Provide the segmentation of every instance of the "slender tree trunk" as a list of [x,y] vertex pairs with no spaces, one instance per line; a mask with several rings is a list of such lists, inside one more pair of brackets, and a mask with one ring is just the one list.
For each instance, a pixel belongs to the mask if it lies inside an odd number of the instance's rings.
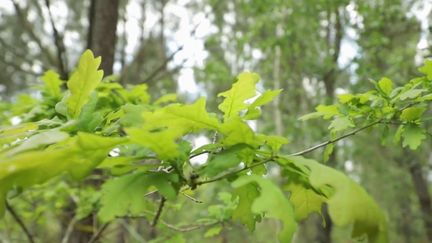
[[101,67],[104,71],[105,75],[109,75],[113,73],[115,49],[117,38],[116,32],[117,28],[119,4],[119,0],[92,0],[90,5],[89,20],[88,47],[93,51],[96,56],[101,56],[102,60]]
[[[275,124],[275,130],[277,135],[282,136],[283,136],[284,132],[283,122],[282,117],[280,105],[280,96],[276,97],[273,103],[273,116]],[[278,44],[275,48],[275,58],[273,67],[273,71],[274,89],[276,90],[281,88],[280,68],[281,50],[280,46]]]
[[426,233],[429,242],[432,242],[432,208],[431,197],[428,190],[428,184],[426,179],[422,171],[422,167],[418,162],[414,161],[409,170],[411,177],[419,203],[420,209],[422,213],[422,218]]
[[[87,48],[91,49],[94,52],[95,56],[101,56],[102,58],[101,67],[104,71],[105,76],[113,73],[114,56],[117,36],[116,35],[119,5],[119,0],[91,0],[89,8],[89,17],[88,15],[89,25],[87,43]],[[77,222],[70,239],[70,243],[75,243],[88,242],[96,231],[97,222],[94,214],[90,214],[89,216]],[[95,187],[100,186],[100,181],[90,181],[86,183]]]
[[[324,74],[323,78],[323,82],[325,87],[326,97],[327,102],[333,103],[335,96],[335,85],[337,77],[338,64],[338,60],[340,53],[340,49],[341,41],[343,36],[343,32],[342,25],[340,17],[339,8],[329,9],[327,13],[327,18],[330,24],[332,21],[332,15],[335,16],[334,20],[333,27],[327,29],[327,38],[328,42],[329,50],[328,54],[331,56],[332,64],[331,68]],[[333,224],[330,217],[326,204],[323,207],[322,213],[325,224],[323,227],[321,222],[318,222],[318,227],[317,242],[322,243],[332,243],[331,234],[333,228]],[[337,159],[337,147],[335,146],[332,153],[329,158],[328,165],[334,168],[338,166]],[[334,35],[333,38],[331,38],[332,34]]]

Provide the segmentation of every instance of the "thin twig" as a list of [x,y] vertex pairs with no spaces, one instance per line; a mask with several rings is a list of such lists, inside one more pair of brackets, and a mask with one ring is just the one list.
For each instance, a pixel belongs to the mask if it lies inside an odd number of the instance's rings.
[[62,243],[67,243],[69,240],[70,236],[72,233],[75,225],[78,220],[75,216],[69,223],[66,230],[61,242]]
[[145,194],[144,197],[145,197],[149,196],[158,192],[158,190],[155,190],[151,191]]
[[[159,219],[158,223],[159,222],[169,228],[173,230],[181,232],[185,232],[195,230],[200,228],[205,227],[211,226],[222,222],[219,221],[211,222],[206,224],[196,225],[183,226],[183,227],[176,226],[167,222],[162,219]],[[119,217],[121,218],[126,218],[133,219],[148,218],[144,215],[133,215],[129,216]],[[146,214],[154,216],[158,213],[157,212],[153,212],[146,210],[142,211]]]
[[26,17],[16,0],[10,0],[12,3],[14,7],[16,13],[23,27],[29,35],[32,40],[35,41],[42,53],[47,59],[51,64],[55,65],[55,61],[48,49],[43,45],[41,40],[36,34],[32,25],[27,19]]
[[203,203],[203,201],[197,199],[183,192],[180,193],[185,196],[187,198],[196,203],[200,203],[199,204]]
[[156,238],[156,226],[161,216],[166,200],[166,198],[162,196],[160,201],[158,209],[151,223],[151,227],[152,227],[150,232],[150,236],[152,239]]
[[[172,53],[155,69],[148,77],[144,79],[143,83],[147,83],[153,80],[158,74],[164,70],[168,63],[174,59],[175,55],[181,51],[185,47],[185,43],[184,43],[179,46],[178,46],[176,50]],[[202,23],[203,22],[198,22],[193,28],[189,35],[194,38],[196,34],[197,30]],[[211,11],[210,11],[205,14],[204,18],[208,18]],[[216,8],[216,6],[220,1],[216,1],[214,8]],[[185,61],[184,59],[183,64]]]
[[23,221],[13,208],[7,201],[6,204],[6,209],[11,215],[18,224],[25,234],[28,240],[28,242],[33,243],[35,243],[33,235],[31,233],[24,223]]
[[158,209],[155,215],[151,224],[152,227],[155,227],[156,226],[161,215],[166,201],[166,198],[164,197],[162,197],[160,201]]
[[99,229],[91,238],[88,242],[88,243],[92,243],[97,242],[102,235],[103,233],[107,228],[110,224],[110,222],[106,222],[108,223],[103,224]]
[[196,230],[201,228],[215,225],[219,223],[218,221],[209,223],[208,224],[194,225],[186,226],[182,227],[178,227],[174,225],[168,223],[162,220],[161,219],[161,223],[167,227],[173,230],[181,232],[186,232]]
[[203,181],[196,182],[196,184],[197,186],[210,183],[228,178],[239,173],[253,168],[267,163],[273,160],[273,158],[269,158],[251,165],[249,166],[247,166],[239,170],[225,174],[215,178]]
[[65,50],[63,41],[54,22],[54,20],[51,11],[50,5],[50,1],[49,0],[45,0],[45,5],[47,9],[50,22],[53,32],[53,37],[54,41],[57,51],[57,55],[59,71],[63,80],[67,80],[68,78],[67,64],[66,57],[66,50]]
[[336,142],[343,139],[354,135],[359,132],[375,125],[382,122],[382,119],[375,121],[364,126],[354,130],[348,133],[338,137],[334,139],[331,139],[325,142],[318,144],[314,146],[301,151],[290,154],[290,156],[298,156],[306,154],[311,152],[322,147],[324,147],[328,145]]
[[194,158],[203,154],[210,153],[212,152],[210,151],[204,151],[197,153],[190,156],[189,159],[190,159]]

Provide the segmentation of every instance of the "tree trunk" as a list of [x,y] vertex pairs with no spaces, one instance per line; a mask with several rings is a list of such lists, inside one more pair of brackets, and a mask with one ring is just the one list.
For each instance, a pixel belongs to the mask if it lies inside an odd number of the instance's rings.
[[92,0],[90,5],[89,16],[88,48],[92,50],[96,56],[101,56],[102,60],[101,67],[104,71],[105,76],[113,73],[114,58],[116,46],[117,37],[116,33],[117,27],[119,4],[119,0]]
[[[332,27],[333,31],[332,32],[329,25],[327,32],[328,46],[331,47],[328,54],[331,55],[332,65],[328,71],[324,74],[323,78],[323,82],[325,87],[326,97],[326,101],[330,103],[334,102],[335,94],[335,85],[337,77],[338,65],[338,60],[340,53],[341,42],[343,35],[343,30],[339,10],[337,7],[334,9],[329,9],[327,13],[327,17],[330,24],[331,23],[332,15],[336,16]],[[317,242],[322,243],[332,243],[331,235],[333,224],[331,220],[330,216],[328,212],[327,205],[324,205],[322,213],[325,223],[324,227],[321,226],[321,222],[319,222],[317,237]],[[333,151],[330,157],[328,163],[329,166],[334,168],[338,166],[337,159],[337,148],[335,145]],[[332,34],[334,34],[334,38],[330,38]],[[331,54],[330,50],[334,50]]]
[[422,172],[422,168],[419,163],[414,161],[409,170],[411,177],[419,203],[420,208],[422,213],[422,218],[424,225],[427,237],[430,243],[432,241],[432,209],[431,198],[428,189],[428,184],[426,178]]

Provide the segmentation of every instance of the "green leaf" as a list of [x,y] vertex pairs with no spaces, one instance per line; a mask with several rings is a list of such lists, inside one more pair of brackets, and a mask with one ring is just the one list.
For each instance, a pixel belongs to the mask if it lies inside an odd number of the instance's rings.
[[61,96],[61,85],[63,81],[61,80],[60,79],[59,74],[58,74],[55,72],[50,70],[50,71],[45,72],[41,79],[45,83],[45,87],[44,91],[50,96],[54,97],[55,98],[60,98]]
[[299,118],[301,120],[305,120],[314,119],[322,116],[325,119],[329,119],[335,116],[340,115],[339,109],[337,105],[320,105],[315,108],[317,112],[307,114]]
[[256,134],[256,140],[262,145],[267,145],[272,149],[270,150],[274,153],[280,152],[279,151],[282,145],[288,144],[289,140],[284,137],[272,135],[268,136],[263,134]]
[[219,235],[222,230],[222,226],[218,225],[216,226],[215,226],[207,230],[204,235],[204,238],[208,238]]
[[110,150],[115,146],[125,141],[125,138],[106,138],[90,134],[78,133],[78,136],[67,139],[59,143],[52,145],[44,150],[24,152],[11,157],[2,158],[0,169],[0,215],[4,214],[4,204],[7,192],[12,188],[16,187],[25,189],[33,185],[42,183],[65,172],[67,172],[75,178],[81,178],[85,176],[105,158]]
[[342,131],[347,129],[351,127],[355,127],[355,126],[351,119],[347,117],[336,117],[331,123],[328,128],[332,131],[335,132]]
[[240,111],[244,110],[248,107],[245,101],[250,98],[254,97],[256,94],[256,84],[260,79],[257,73],[244,72],[237,76],[237,81],[233,84],[231,89],[222,93],[218,94],[218,98],[221,96],[225,98],[221,104],[217,107],[224,113],[224,119],[226,120],[234,116],[238,116]]
[[129,93],[128,96],[128,100],[131,102],[139,104],[148,104],[150,100],[150,96],[148,93],[148,88],[147,84],[141,84],[139,85],[135,85]]
[[35,123],[23,123],[15,126],[1,127],[0,128],[0,145],[1,145],[15,141],[15,140],[23,138],[31,135],[36,132],[37,128],[38,130],[38,125]]
[[73,118],[78,117],[81,111],[82,107],[86,104],[90,97],[90,95],[96,88],[102,79],[103,75],[103,71],[98,69],[101,62],[101,57],[95,58],[93,54],[90,50],[86,50],[79,60],[78,68],[75,70],[67,83],[68,88],[70,92],[70,96],[68,97],[66,102],[68,109],[68,114]]
[[236,188],[233,194],[233,198],[239,198],[237,206],[233,212],[232,216],[233,220],[237,220],[243,224],[247,226],[250,231],[254,231],[256,222],[260,219],[259,215],[255,214],[252,210],[252,205],[255,199],[260,195],[257,186],[254,184],[250,183],[243,186]]
[[280,90],[267,90],[256,99],[247,109],[247,111],[243,119],[250,120],[258,119],[261,114],[261,111],[259,107],[268,103],[272,101],[275,97],[279,95],[282,90],[283,89],[278,89]]
[[421,144],[422,140],[424,140],[426,137],[424,130],[418,126],[412,124],[408,124],[410,125],[404,126],[403,131],[401,135],[403,139],[403,144],[402,142],[403,147],[409,146],[410,149],[414,150],[418,148]]
[[251,183],[256,183],[261,188],[259,197],[256,197],[252,205],[252,212],[256,214],[264,214],[268,217],[278,219],[283,222],[283,228],[279,234],[279,238],[280,242],[290,242],[297,227],[297,224],[294,219],[294,211],[292,206],[288,199],[284,195],[282,191],[276,185],[270,181],[259,176],[253,175],[249,176],[243,176],[238,179],[232,183],[234,188],[238,188],[247,185]]
[[237,144],[219,153],[212,155],[210,161],[203,167],[202,173],[210,177],[212,177],[228,169],[239,165],[242,160],[242,153],[249,152],[253,153],[247,145],[243,144]]
[[420,119],[420,118],[426,110],[426,108],[422,107],[410,107],[403,110],[400,116],[400,119],[403,121],[409,122],[414,121]]
[[401,141],[402,134],[404,130],[404,126],[402,125],[400,125],[397,130],[394,136],[393,141],[395,143],[399,143],[400,139]]
[[320,105],[316,107],[317,112],[318,112],[322,115],[324,119],[329,119],[335,116],[340,114],[338,107],[335,105]]
[[340,103],[344,104],[350,102],[353,98],[354,100],[355,96],[351,94],[341,94],[337,96]]
[[150,149],[163,159],[172,159],[179,156],[178,145],[175,141],[186,134],[206,129],[218,130],[220,126],[219,122],[216,118],[211,116],[205,109],[205,99],[202,98],[196,101],[194,104],[188,105],[173,104],[157,110],[153,112],[146,112],[142,113],[143,123],[141,127],[137,128],[129,128],[125,129],[132,141],[137,143]]
[[88,102],[83,106],[80,114],[76,122],[76,126],[77,130],[84,132],[94,132],[96,129],[102,122],[104,118],[101,110],[97,108],[98,98],[96,93],[92,93]]
[[224,137],[221,142],[226,146],[230,146],[242,143],[247,144],[253,146],[258,145],[255,139],[255,135],[253,130],[239,117],[233,117],[222,124],[219,129],[220,133],[224,135]]
[[154,102],[155,105],[159,105],[169,103],[178,101],[177,100],[177,94],[173,93],[168,93],[170,94],[166,94],[161,97]]
[[388,234],[386,217],[372,198],[368,195],[366,191],[345,175],[343,173],[312,160],[296,156],[288,156],[279,159],[278,161],[283,167],[293,164],[303,169],[312,188],[325,194],[327,204],[330,216],[335,225],[342,226],[353,225],[353,229],[352,236],[356,238],[367,234],[370,243],[381,243],[388,242]]
[[405,91],[400,94],[399,97],[400,100],[413,99],[418,97],[421,93],[425,91],[424,89],[412,89]]
[[162,172],[139,172],[137,173],[129,174],[106,182],[102,187],[101,208],[98,215],[102,222],[107,222],[117,217],[131,215],[137,215],[146,210],[146,205],[144,202],[144,195],[147,193],[150,186],[155,186],[162,195],[171,200],[175,198],[178,190],[174,185],[178,180],[177,175],[173,174],[169,174]]
[[47,130],[49,131],[42,132],[31,137],[25,140],[18,146],[12,149],[7,152],[7,156],[11,156],[24,151],[38,148],[39,147],[48,145],[56,143],[64,140],[70,137],[67,133],[55,130]]
[[426,75],[428,80],[432,80],[432,60],[425,60],[425,61],[424,65],[419,68],[418,70],[422,73]]
[[325,149],[323,153],[323,163],[326,163],[329,159],[332,153],[333,153],[334,147],[334,143],[332,143],[328,144],[325,148]]
[[325,197],[316,193],[315,191],[306,188],[302,185],[293,183],[289,183],[285,188],[286,190],[291,192],[289,200],[290,200],[294,208],[295,216],[296,220],[299,221],[307,218],[311,213],[316,212],[321,213],[322,204],[326,201]]
[[388,96],[390,96],[391,93],[393,89],[393,82],[389,79],[385,77],[383,78],[381,78],[378,83],[378,86],[382,92]]

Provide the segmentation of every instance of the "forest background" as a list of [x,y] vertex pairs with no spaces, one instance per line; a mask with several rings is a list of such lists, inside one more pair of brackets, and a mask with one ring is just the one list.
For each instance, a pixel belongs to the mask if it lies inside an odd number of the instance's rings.
[[[10,101],[29,107],[33,106],[32,99],[19,94],[39,95],[31,91],[33,87],[41,84],[40,78],[46,70],[52,69],[59,73],[63,80],[67,80],[84,50],[89,49],[102,58],[101,66],[106,76],[111,75],[122,84],[147,84],[152,98],[175,92],[185,103],[201,96],[207,97],[209,108],[215,110],[217,106],[216,94],[228,89],[236,75],[245,70],[256,72],[261,76],[262,89],[284,89],[280,97],[263,110],[263,118],[250,124],[255,130],[287,137],[290,142],[287,151],[297,151],[328,139],[327,123],[316,121],[298,121],[299,117],[314,110],[318,104],[332,104],[340,94],[370,90],[373,85],[370,81],[388,77],[401,86],[420,73],[417,68],[432,55],[431,37],[432,2],[427,0],[365,0],[359,1],[337,0],[238,0],[234,1],[220,0],[113,0],[109,1],[95,0],[78,1],[70,0],[1,0],[0,9],[0,102]],[[432,242],[432,207],[431,203],[432,159],[430,135],[416,152],[383,143],[389,134],[365,132],[338,142],[327,164],[344,172],[364,187],[386,212],[389,222],[390,242]],[[62,225],[67,203],[81,189],[57,181],[53,182],[62,193],[56,195],[27,195],[13,206],[41,242],[54,242],[50,233],[53,223]],[[183,233],[193,242],[269,242],[275,239],[273,230],[275,222],[265,220],[253,234],[235,224],[225,226],[214,236],[205,228]],[[315,215],[301,224],[294,242],[346,242],[347,233],[342,229],[322,226],[319,216]],[[114,242],[147,242],[146,219],[131,220],[125,219],[102,236]],[[0,221],[0,242],[18,242],[24,238],[11,215]],[[192,208],[168,216],[170,222],[187,222],[194,213]],[[212,193],[200,199],[209,202],[218,200],[218,194],[224,188],[209,186]],[[212,137],[200,136],[194,138],[195,147],[210,142]],[[322,160],[322,151],[317,150],[310,157]],[[277,180],[278,170],[269,170]],[[17,123],[20,118],[0,123]],[[46,214],[47,209],[58,213]],[[207,231],[209,237],[202,240]]]

